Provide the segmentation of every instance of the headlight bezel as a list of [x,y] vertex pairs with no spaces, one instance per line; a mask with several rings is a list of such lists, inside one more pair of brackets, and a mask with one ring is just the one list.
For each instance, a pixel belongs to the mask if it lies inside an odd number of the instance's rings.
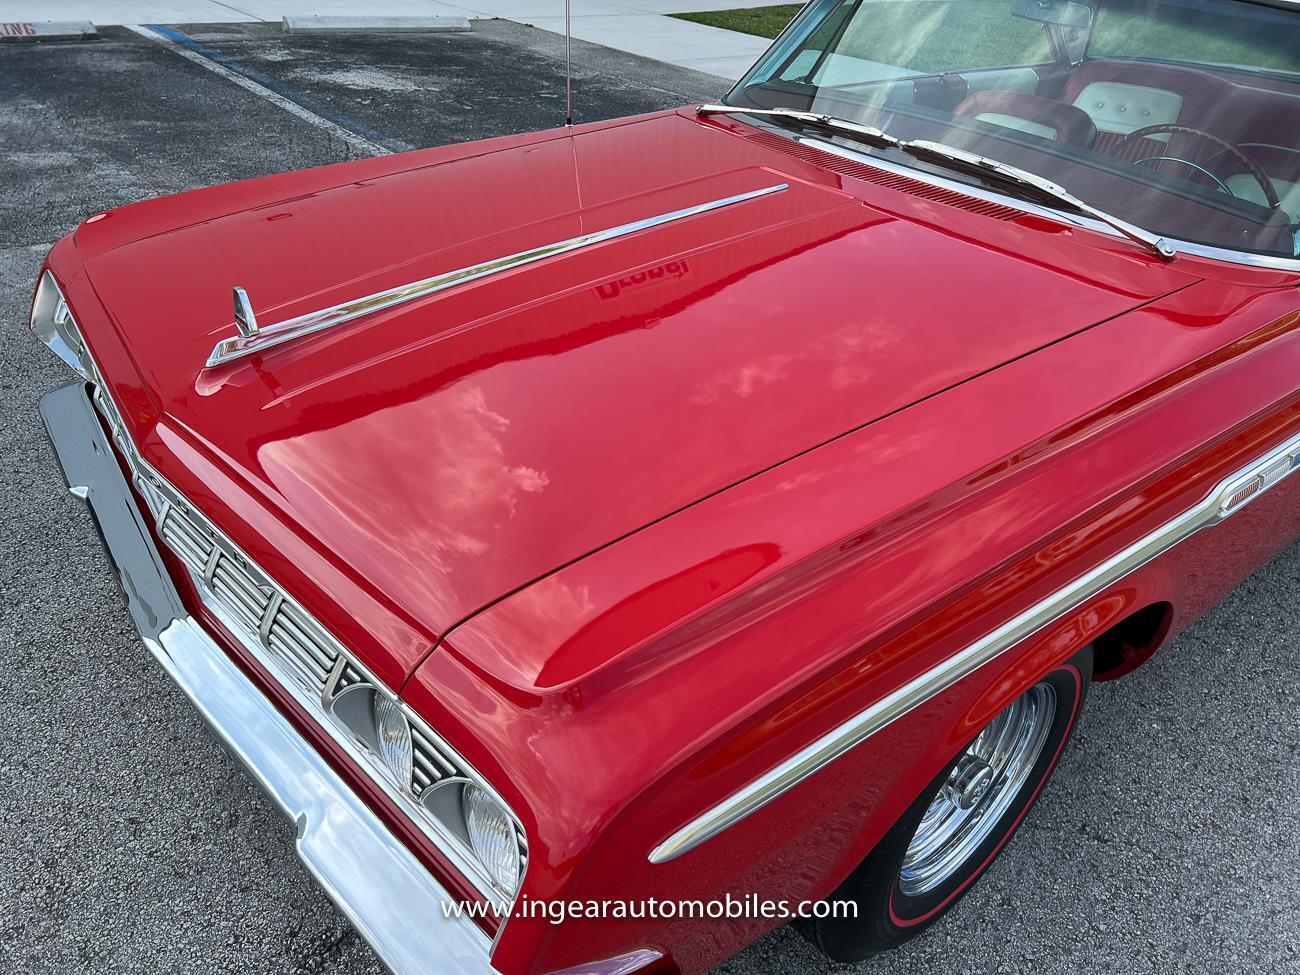
[[[503,894],[514,898],[520,891],[528,860],[528,840],[519,818],[491,784],[436,732],[417,712],[385,688],[362,667],[353,661],[348,667],[356,669],[358,680],[325,695],[325,710],[331,721],[362,749],[376,774],[399,789],[418,811],[437,824],[444,839],[459,847],[459,866],[480,892],[487,896]],[[467,813],[466,790],[477,789],[501,811],[510,824],[519,866],[511,888],[507,889],[473,842]],[[417,786],[420,762],[428,763],[431,752],[450,760],[453,766],[445,776],[424,786]],[[386,719],[402,741],[397,751],[385,747],[383,724]]]

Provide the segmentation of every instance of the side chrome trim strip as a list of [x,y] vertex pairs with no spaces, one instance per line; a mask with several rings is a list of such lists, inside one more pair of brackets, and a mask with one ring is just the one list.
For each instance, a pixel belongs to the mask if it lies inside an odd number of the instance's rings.
[[84,384],[77,382],[49,392],[39,408],[72,493],[87,500],[128,603],[129,612],[148,650],[197,708],[222,742],[297,827],[296,850],[303,863],[383,961],[397,975],[415,975],[433,970],[459,975],[493,975],[488,935],[468,918],[449,917],[443,908],[456,897],[442,886],[186,611],[99,423]]
[[689,851],[750,815],[914,709],[923,704],[1098,593],[1202,529],[1213,526],[1246,506],[1300,467],[1300,436],[1296,436],[1221,482],[1200,503],[1144,537],[948,659],[920,675],[829,732],[669,836],[648,855],[651,863],[665,863]]
[[388,308],[539,261],[711,211],[786,190],[789,184],[783,183],[719,199],[572,238],[434,276],[250,331],[241,327],[240,334],[219,341],[204,365],[209,368],[280,345]]

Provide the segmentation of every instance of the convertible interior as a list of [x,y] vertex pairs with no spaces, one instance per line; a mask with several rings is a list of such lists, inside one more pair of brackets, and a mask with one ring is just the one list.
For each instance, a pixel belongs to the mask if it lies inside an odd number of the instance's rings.
[[1059,69],[1051,65],[996,69],[944,75],[944,84],[914,91],[913,103],[951,111],[956,116],[1004,127],[1133,162],[1151,163],[1157,170],[1185,169],[1181,175],[1261,204],[1276,205],[1275,196],[1290,216],[1300,215],[1300,90],[1260,87],[1259,80],[1237,81],[1202,68],[1096,59]]
[[[940,141],[1046,176],[1090,202],[1182,240],[1288,257],[1300,256],[1300,9],[1231,0],[919,0],[846,0],[824,4],[825,20],[802,44],[788,45],[778,62],[757,66],[732,95],[756,104],[812,110],[873,124],[900,138]],[[1020,63],[984,62],[1006,52],[1019,55]],[[909,15],[912,40],[904,44],[903,15]],[[1219,56],[1250,58],[1249,63],[1219,63]],[[900,35],[897,44],[888,43],[891,28]]]

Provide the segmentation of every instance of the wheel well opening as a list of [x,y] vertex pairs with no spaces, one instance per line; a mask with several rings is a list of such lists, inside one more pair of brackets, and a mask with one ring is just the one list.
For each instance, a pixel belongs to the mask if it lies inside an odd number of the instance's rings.
[[1094,642],[1094,680],[1110,680],[1130,673],[1150,658],[1168,633],[1173,613],[1169,602],[1160,602],[1139,609],[1100,635]]

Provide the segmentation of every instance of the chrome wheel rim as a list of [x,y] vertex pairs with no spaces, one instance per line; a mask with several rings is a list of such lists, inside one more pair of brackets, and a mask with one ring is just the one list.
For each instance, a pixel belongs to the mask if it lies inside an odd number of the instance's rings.
[[964,751],[923,816],[904,855],[900,875],[900,889],[908,896],[920,896],[942,885],[981,847],[1025,786],[1049,736],[1057,708],[1055,687],[1047,682],[1036,685],[999,713]]

